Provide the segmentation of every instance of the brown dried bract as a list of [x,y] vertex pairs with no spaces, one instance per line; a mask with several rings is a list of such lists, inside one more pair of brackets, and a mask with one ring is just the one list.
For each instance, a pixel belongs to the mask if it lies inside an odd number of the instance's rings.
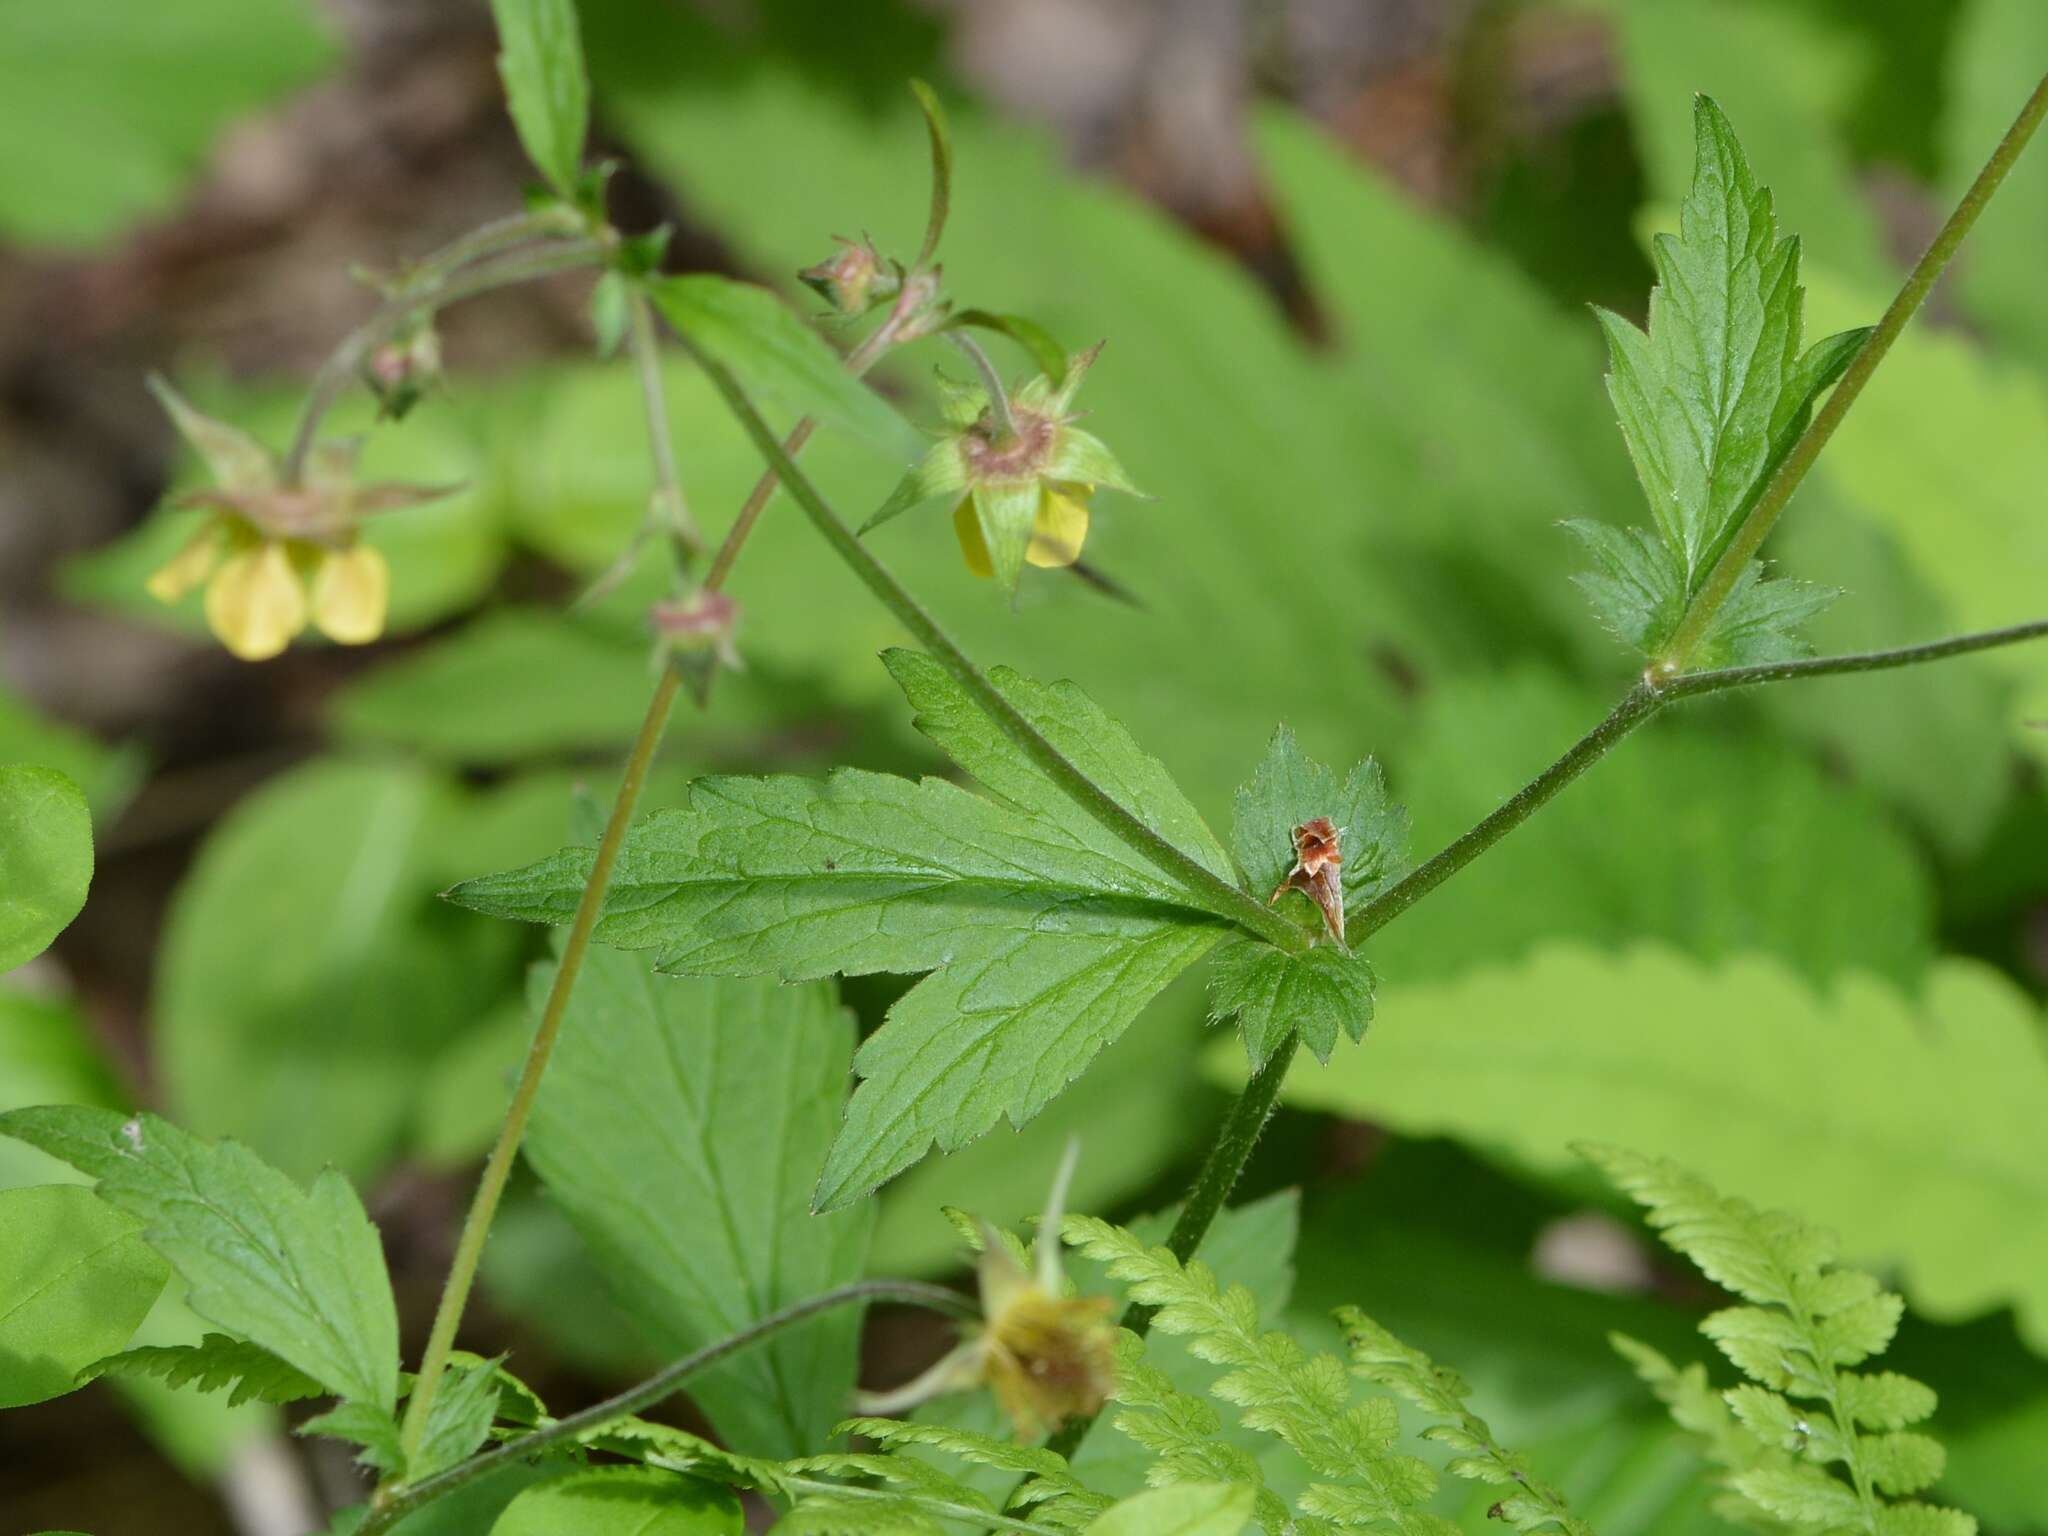
[[1327,817],[1318,817],[1294,827],[1292,835],[1297,861],[1269,899],[1270,906],[1291,888],[1306,893],[1322,912],[1327,930],[1341,947],[1345,942],[1345,917],[1341,875],[1342,856],[1340,844],[1341,830]]

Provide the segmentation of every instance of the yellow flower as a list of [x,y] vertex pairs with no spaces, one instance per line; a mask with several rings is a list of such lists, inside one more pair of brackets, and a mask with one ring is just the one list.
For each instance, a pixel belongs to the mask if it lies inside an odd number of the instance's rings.
[[181,434],[213,471],[215,486],[179,497],[178,505],[207,507],[213,512],[195,536],[145,582],[156,599],[170,604],[203,585],[206,623],[232,654],[251,662],[277,656],[310,624],[339,644],[364,644],[382,635],[391,583],[383,554],[358,540],[357,525],[367,513],[418,503],[453,488],[355,484],[356,440],[320,444],[312,453],[302,485],[285,485],[270,452],[241,430],[197,412],[160,379],[150,381]]
[[931,498],[959,493],[952,512],[955,531],[970,572],[1014,590],[1025,564],[1052,569],[1077,562],[1089,530],[1091,497],[1101,487],[1139,494],[1110,450],[1099,439],[1075,426],[1070,403],[1099,348],[1076,357],[1057,387],[1042,374],[1018,390],[1007,403],[1008,427],[983,391],[949,386],[944,415],[954,430],[935,445],[862,529],[863,533]]
[[988,1386],[1021,1439],[1036,1439],[1069,1418],[1095,1414],[1115,1389],[1116,1326],[1110,1318],[1111,1298],[1069,1296],[1060,1261],[1060,1220],[1078,1148],[1071,1142],[1060,1167],[1035,1244],[1034,1264],[1027,1268],[1007,1236],[983,1224],[978,1276],[983,1325],[946,1356],[910,1383],[886,1393],[862,1395],[861,1412],[883,1416],[897,1415],[939,1394]]

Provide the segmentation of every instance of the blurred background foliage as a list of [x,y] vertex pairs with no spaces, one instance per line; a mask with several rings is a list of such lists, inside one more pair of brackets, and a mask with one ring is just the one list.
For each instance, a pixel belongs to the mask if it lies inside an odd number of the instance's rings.
[[[1717,96],[1806,248],[1814,334],[1870,319],[2048,59],[2040,0],[585,0],[584,23],[621,223],[675,222],[674,259],[779,285],[845,233],[906,250],[923,217],[923,130],[901,82],[932,77],[956,114],[958,181],[944,264],[951,293],[1039,320],[1071,347],[1109,339],[1087,406],[1153,502],[1099,505],[1089,557],[1134,603],[1060,576],[1030,581],[1013,611],[967,575],[937,512],[894,522],[876,545],[981,658],[1080,682],[1161,758],[1216,824],[1278,719],[1325,761],[1379,756],[1427,854],[1489,809],[1593,720],[1631,667],[1582,610],[1561,518],[1639,516],[1586,303],[1642,314],[1647,233],[1666,224],[1690,170],[1690,94]],[[164,368],[205,408],[279,439],[304,376],[369,302],[347,266],[390,267],[516,202],[521,180],[483,10],[371,0],[0,6],[0,758],[56,765],[89,791],[101,862],[86,913],[46,959],[0,983],[0,1102],[150,1103],[200,1133],[237,1135],[301,1176],[333,1162],[359,1181],[386,1235],[409,1329],[423,1329],[471,1177],[522,1049],[533,935],[446,907],[438,890],[559,846],[577,785],[603,797],[649,684],[641,614],[655,572],[572,614],[566,602],[629,538],[647,496],[644,435],[630,371],[594,358],[582,278],[451,312],[446,389],[370,441],[369,476],[465,483],[463,494],[375,525],[395,572],[390,639],[241,667],[140,591],[191,515],[155,508],[189,476],[141,383]],[[1374,943],[1384,985],[1373,1035],[1299,1075],[1244,1196],[1300,1189],[1256,1221],[1261,1300],[1312,1330],[1349,1300],[1475,1381],[1480,1409],[1610,1536],[1712,1529],[1697,1466],[1604,1342],[1616,1326],[1685,1358],[1703,1295],[1665,1269],[1574,1172],[1565,1144],[1586,1134],[1680,1155],[1735,1193],[1798,1206],[1909,1294],[1900,1365],[1938,1387],[1951,1467],[1940,1493],[2000,1533],[2048,1532],[2048,654],[2036,648],[1688,708],[1627,744],[1512,840]],[[1834,651],[2037,617],[2048,585],[2048,162],[2028,160],[1822,461],[1775,547],[1788,570],[1849,589],[1816,638]],[[869,1269],[942,1274],[959,1260],[943,1203],[1014,1221],[1034,1209],[1063,1138],[1084,1135],[1079,1204],[1123,1215],[1170,1201],[1242,1066],[1181,985],[1035,1123],[922,1165],[882,1194]],[[276,1413],[122,1384],[7,1418],[0,1441],[0,1524],[269,1533],[348,1493],[344,1467],[276,1436]],[[748,668],[673,732],[652,803],[711,769],[940,768],[873,658],[901,637],[799,519],[773,506],[735,578]],[[680,1334],[615,1307],[574,1229],[530,1181],[501,1221],[470,1332],[565,1408],[598,1395]],[[757,472],[705,383],[679,363],[668,382],[687,493],[717,530]],[[849,515],[878,503],[901,465],[828,431],[808,462]],[[884,1317],[868,1329],[865,1380],[899,1380],[943,1343],[932,1330]],[[929,356],[914,353],[882,376],[915,420],[930,417]],[[56,1165],[6,1145],[0,1181],[51,1182]],[[845,996],[870,1025],[897,989],[871,978]],[[190,1337],[195,1320],[167,1299],[143,1339]]]

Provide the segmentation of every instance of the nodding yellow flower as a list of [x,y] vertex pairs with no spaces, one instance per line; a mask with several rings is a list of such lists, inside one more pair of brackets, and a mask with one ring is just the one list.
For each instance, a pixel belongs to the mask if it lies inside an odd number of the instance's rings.
[[159,378],[149,381],[182,436],[199,454],[214,475],[215,486],[179,497],[177,505],[207,507],[212,513],[196,535],[145,582],[150,595],[169,604],[204,586],[204,612],[209,627],[231,653],[244,660],[261,661],[279,655],[310,624],[339,644],[364,644],[382,635],[388,607],[390,575],[384,555],[358,540],[358,522],[373,512],[420,503],[454,488],[388,484],[359,487],[354,476],[359,440],[323,443],[310,456],[303,485],[286,486],[270,451],[239,429],[198,412]]
[[952,431],[940,439],[862,529],[863,533],[929,499],[958,494],[952,513],[955,531],[969,571],[1014,590],[1025,564],[1051,569],[1076,563],[1089,531],[1091,498],[1099,487],[1140,495],[1113,454],[1098,438],[1074,425],[1070,404],[1100,347],[1076,356],[1059,385],[1040,374],[1007,399],[1008,426],[983,390],[946,384],[944,415]]
[[1033,1262],[1028,1268],[1007,1237],[984,1224],[978,1273],[982,1324],[956,1348],[912,1382],[884,1394],[862,1394],[860,1412],[891,1417],[943,1393],[989,1387],[1020,1439],[1036,1439],[1070,1418],[1095,1414],[1115,1389],[1116,1331],[1109,1298],[1068,1295],[1060,1259],[1060,1221],[1079,1146],[1069,1143],[1034,1244]]

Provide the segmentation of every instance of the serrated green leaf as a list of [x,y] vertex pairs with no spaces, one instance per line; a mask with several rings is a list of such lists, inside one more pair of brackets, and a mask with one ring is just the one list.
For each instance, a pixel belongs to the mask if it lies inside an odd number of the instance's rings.
[[0,763],[0,973],[16,968],[46,949],[84,906],[94,864],[91,814],[79,787],[59,771],[31,764]]
[[1854,1490],[1816,1468],[1799,1466],[1780,1469],[1758,1468],[1735,1473],[1729,1481],[1742,1494],[1776,1518],[1796,1524],[1817,1526],[1826,1529],[1855,1525],[1863,1513]]
[[143,1240],[135,1220],[78,1185],[64,1184],[0,1191],[0,1357],[0,1407],[15,1407],[62,1395],[79,1385],[79,1371],[128,1340],[161,1293],[169,1271]]
[[522,1492],[491,1527],[491,1536],[738,1536],[746,1528],[738,1500],[732,1492],[688,1477],[649,1469],[605,1467],[571,1475]]
[[18,242],[84,249],[141,217],[168,213],[203,166],[215,139],[232,124],[316,76],[338,56],[325,16],[303,0],[196,0],[170,7],[139,0],[111,0],[91,7],[10,5],[0,17],[0,55],[14,61],[0,118],[0,227]]
[[[1839,1231],[1849,1254],[1897,1262],[1915,1309],[1949,1319],[2011,1301],[2032,1347],[2048,1352],[2048,1293],[2037,1251],[2012,1235],[2031,1231],[2026,1213],[2048,1198],[2036,1146],[2048,1098],[2038,1010],[2001,977],[1972,963],[1944,962],[1928,973],[1917,1005],[1868,977],[1845,977],[1824,1000],[1775,963],[1753,958],[1712,969],[1647,946],[1616,957],[1563,946],[1541,949],[1527,962],[1439,986],[1387,989],[1369,1048],[1290,1073],[1285,1101],[1373,1120],[1409,1135],[1455,1134],[1482,1148],[1503,1148],[1539,1168],[1565,1169],[1575,1139],[1658,1148],[1755,1201],[1799,1209]],[[1831,1155],[1817,1156],[1804,1127],[1817,1103],[1830,1105]],[[1233,1047],[1210,1056],[1220,1076],[1243,1077],[1242,1056]],[[1604,1087],[1625,1076],[1627,1094]]]
[[466,1459],[483,1444],[498,1414],[501,1394],[500,1359],[451,1366],[429,1408],[418,1452],[404,1470],[409,1481],[429,1477]]
[[528,157],[561,197],[575,199],[589,117],[589,91],[574,0],[491,0],[501,47],[497,62],[506,92],[508,109]]
[[[1647,333],[1605,310],[1599,314],[1610,352],[1609,392],[1662,544],[1665,566],[1653,585],[1635,568],[1652,555],[1646,543],[1597,542],[1602,571],[1591,587],[1604,621],[1654,654],[1803,427],[1816,397],[1847,366],[1861,335],[1829,338],[1801,352],[1802,309],[1797,240],[1778,238],[1770,196],[1757,182],[1728,121],[1704,95],[1695,104],[1695,175],[1676,236],[1662,235],[1654,242],[1658,285],[1651,295]],[[1783,654],[1791,619],[1822,600],[1814,593],[1772,593],[1757,573],[1751,576],[1745,619],[1704,665]]]
[[[527,1133],[526,1156],[601,1262],[620,1303],[661,1358],[674,1358],[738,1331],[776,1309],[860,1277],[872,1217],[867,1210],[811,1215],[808,1198],[843,1098],[854,1034],[828,983],[786,988],[764,980],[659,979],[647,956],[596,949],[587,957]],[[692,1380],[690,1391],[730,1445],[763,1455],[792,1456],[823,1448],[854,1386],[860,1311],[848,1307],[791,1329]],[[549,967],[533,978],[536,1008],[553,975]]]
[[1244,1486],[1213,1483],[1185,1483],[1139,1493],[1119,1502],[1086,1526],[1087,1536],[1239,1536],[1253,1516],[1254,1490]]
[[1900,1496],[1916,1493],[1936,1482],[1941,1476],[1947,1460],[1942,1444],[1929,1436],[1908,1431],[1900,1431],[1860,1437],[1857,1446],[1858,1455],[1866,1471],[1878,1488],[1887,1495]]
[[1210,978],[1210,1013],[1213,1023],[1227,1024],[1235,1020],[1253,1070],[1260,1068],[1291,1031],[1297,1031],[1319,1061],[1328,1061],[1341,1032],[1355,1042],[1362,1040],[1373,1015],[1375,975],[1363,956],[1323,944],[1295,956],[1256,941],[1242,940],[1227,945],[1217,957]]
[[1880,1512],[1878,1522],[1879,1536],[1975,1536],[1979,1525],[1973,1516],[1956,1510],[1910,1502],[1887,1507]]
[[210,1393],[229,1388],[228,1408],[247,1402],[287,1403],[326,1394],[328,1388],[268,1350],[248,1342],[209,1331],[198,1344],[141,1346],[93,1362],[81,1375],[160,1378],[168,1388]]
[[[1014,747],[965,725],[967,702],[955,684],[898,658],[935,733],[1004,793],[1005,804],[934,779],[918,782],[843,769],[822,782],[791,778],[698,780],[686,807],[646,817],[626,839],[595,936],[619,948],[654,948],[662,971],[808,979],[884,971],[933,973],[898,1002],[855,1059],[862,1079],[817,1190],[822,1210],[846,1203],[916,1161],[935,1140],[946,1151],[979,1137],[1003,1115],[1020,1125],[1058,1093],[1163,987],[1223,936],[1222,924],[1192,906],[1175,881],[1029,782]],[[1113,793],[1192,840],[1202,825],[1159,770],[1071,687],[1046,689],[1009,677],[1002,686],[1057,738],[1091,737],[1087,755]],[[570,849],[524,870],[467,882],[449,894],[472,908],[522,920],[564,921],[573,909],[593,855]]]
[[74,1106],[51,1106],[0,1113],[0,1133],[27,1141],[97,1179],[100,1198],[142,1222],[147,1240],[187,1281],[194,1311],[271,1351],[339,1395],[388,1411],[397,1398],[397,1319],[378,1234],[346,1180],[329,1170],[304,1189],[236,1143],[208,1144],[156,1117]]
[[807,414],[847,432],[881,452],[905,462],[918,450],[909,425],[869,386],[848,372],[832,349],[777,296],[766,289],[706,272],[654,279],[649,294],[667,321],[735,374],[750,393],[794,414]]
[[1389,801],[1380,767],[1370,758],[1358,763],[1340,784],[1332,771],[1304,755],[1292,731],[1284,723],[1276,730],[1253,777],[1234,796],[1233,848],[1250,890],[1263,900],[1278,888],[1295,862],[1293,828],[1316,817],[1328,817],[1340,828],[1341,878],[1347,909],[1366,900],[1402,871],[1406,861],[1407,815]]
[[391,1410],[363,1401],[343,1401],[334,1408],[306,1420],[295,1427],[294,1433],[304,1436],[323,1436],[345,1440],[357,1446],[355,1461],[388,1477],[396,1477],[402,1473],[405,1465],[398,1423]]
[[1858,1426],[1879,1429],[1899,1429],[1929,1417],[1937,1406],[1936,1393],[1922,1383],[1894,1372],[1862,1374],[1847,1371],[1840,1379],[1844,1413]]

